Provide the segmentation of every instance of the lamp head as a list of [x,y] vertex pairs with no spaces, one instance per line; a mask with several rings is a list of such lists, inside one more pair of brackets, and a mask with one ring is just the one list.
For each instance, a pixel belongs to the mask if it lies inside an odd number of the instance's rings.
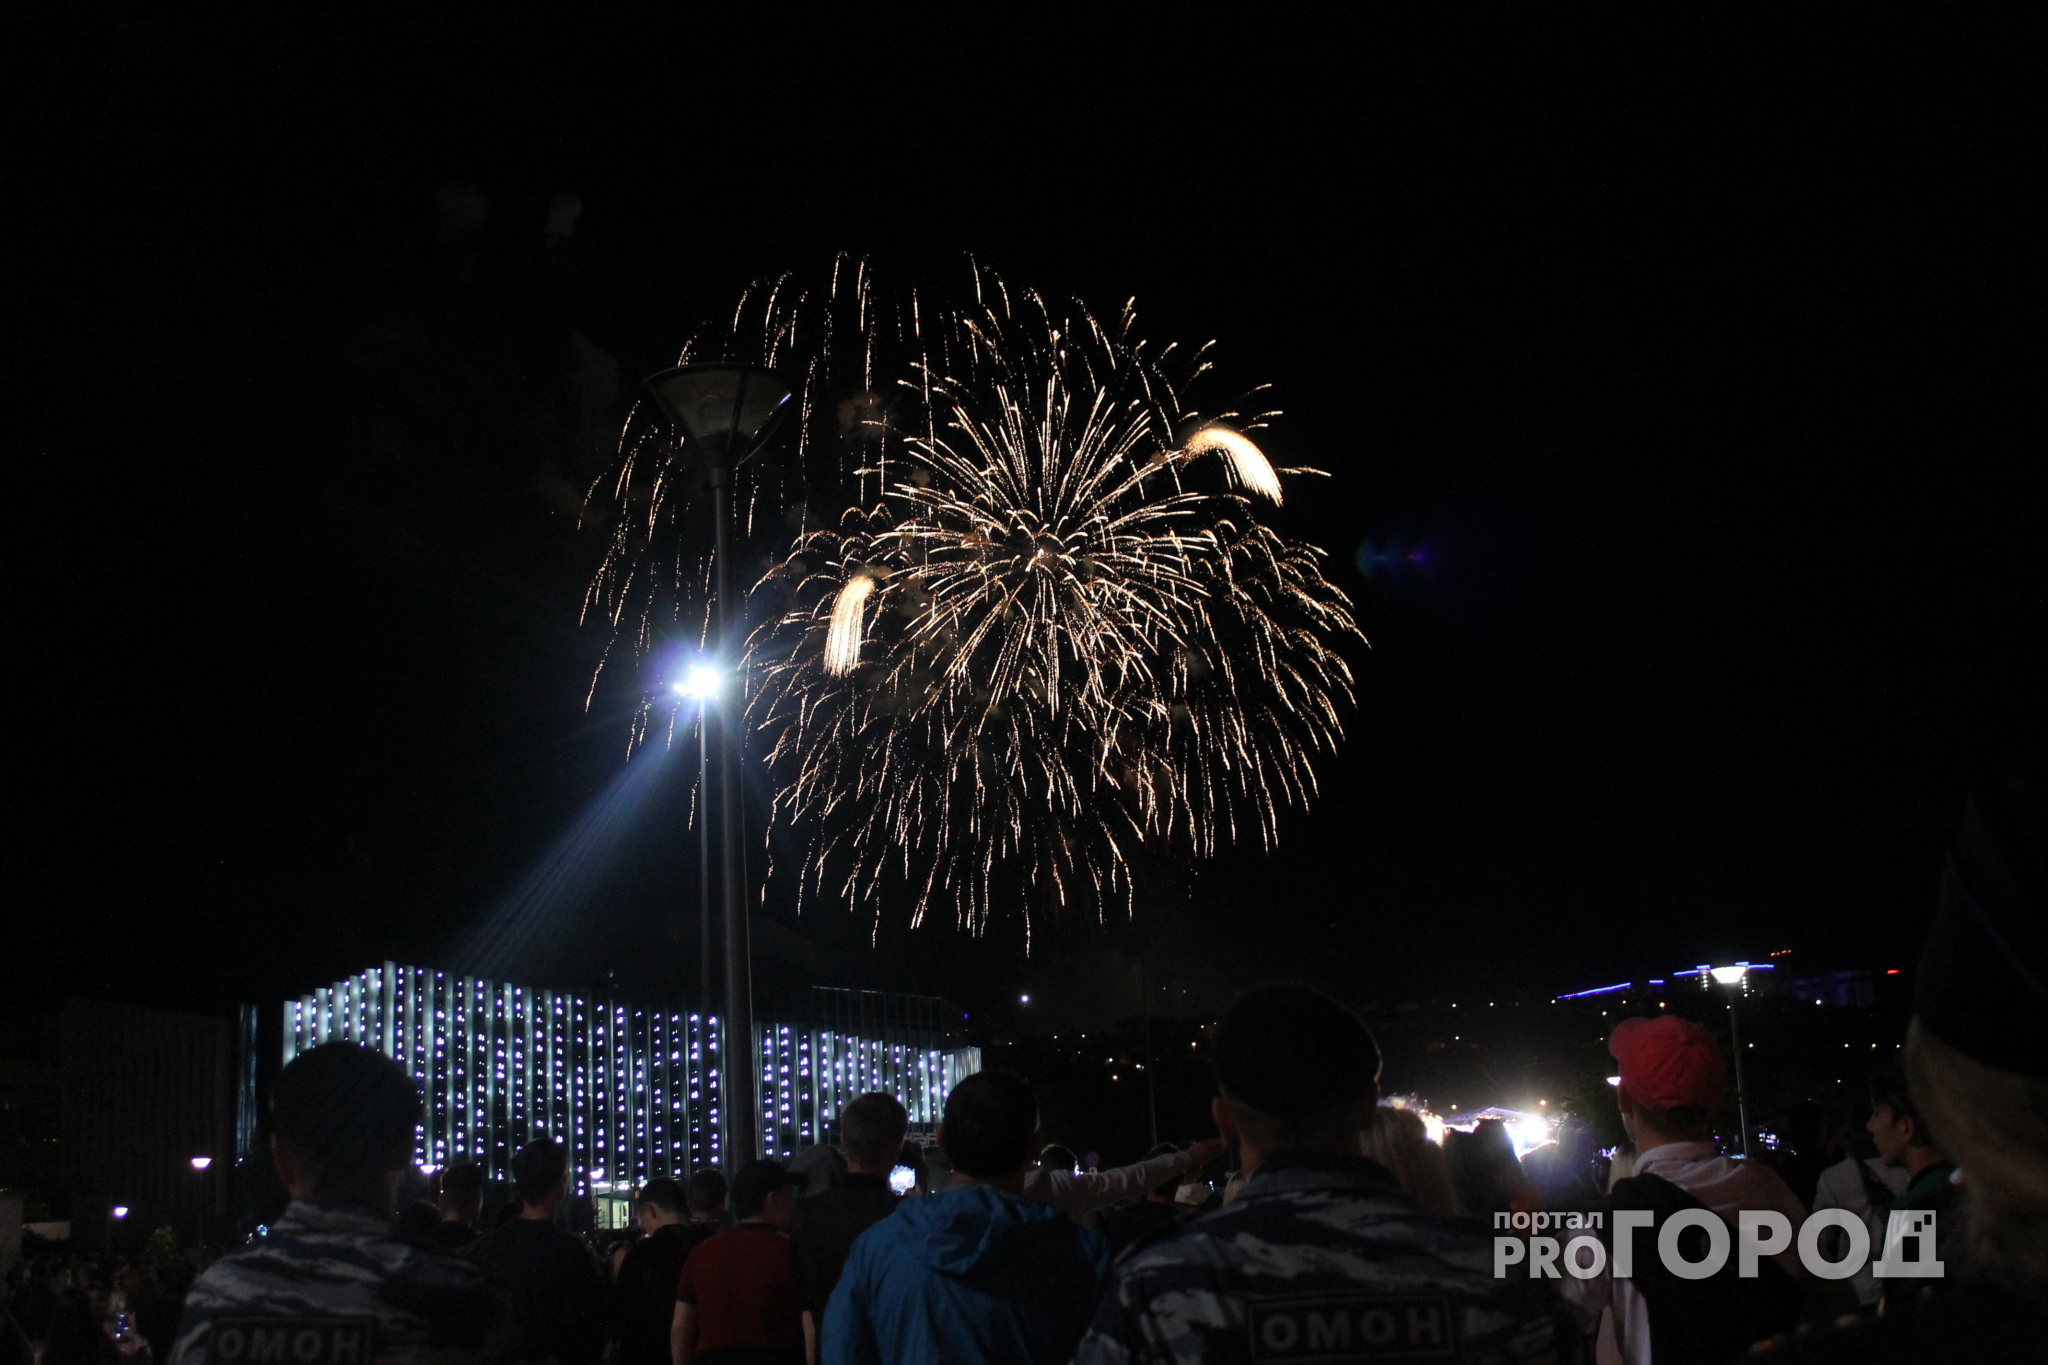
[[1710,969],[1710,974],[1716,982],[1725,986],[1735,985],[1743,981],[1749,966],[1745,963],[1733,966],[1715,967]]
[[679,366],[648,377],[646,386],[685,442],[698,451],[714,470],[729,470],[744,462],[763,445],[786,409],[793,393],[769,371],[746,366],[710,363]]
[[203,1172],[211,1166],[212,1162],[211,1156],[192,1156],[189,1161],[193,1170]]

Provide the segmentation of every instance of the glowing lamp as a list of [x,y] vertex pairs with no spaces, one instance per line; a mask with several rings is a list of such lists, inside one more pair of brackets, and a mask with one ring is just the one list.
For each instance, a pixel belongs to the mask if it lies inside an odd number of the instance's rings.
[[1029,1004],[1031,999],[1030,994],[1023,994],[1019,996],[1021,1004]]
[[696,701],[705,702],[715,697],[721,689],[723,678],[720,668],[708,663],[695,663],[688,668],[683,677],[672,684],[673,689],[677,694]]
[[1620,1087],[1622,1077],[1618,1075],[1605,1078],[1608,1085],[1612,1087]]
[[213,1159],[209,1156],[192,1156],[189,1161],[193,1170],[203,1172],[211,1166]]
[[117,1220],[123,1220],[129,1215],[130,1211],[129,1206],[121,1205],[112,1205],[110,1212],[113,1218]]
[[768,371],[745,366],[721,364],[691,364],[650,375],[645,384],[686,443],[700,453],[714,469],[730,470],[755,453],[770,435],[793,397],[789,388]]
[[1748,964],[1710,968],[1710,974],[1716,982],[1725,986],[1732,986],[1742,981],[1748,969]]

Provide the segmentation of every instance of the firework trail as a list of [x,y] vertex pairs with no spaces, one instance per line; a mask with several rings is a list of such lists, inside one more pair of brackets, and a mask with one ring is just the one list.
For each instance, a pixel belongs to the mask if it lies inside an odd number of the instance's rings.
[[[1318,552],[1260,524],[1259,507],[1281,501],[1281,472],[1245,433],[1269,415],[1198,417],[1181,394],[1207,367],[1201,355],[1150,354],[1127,311],[1113,328],[977,271],[972,306],[878,308],[863,271],[852,298],[789,296],[760,337],[789,338],[785,374],[809,330],[798,449],[782,469],[756,475],[762,502],[802,489],[789,552],[756,585],[755,605],[776,604],[750,638],[750,717],[776,782],[775,819],[797,835],[800,891],[917,922],[935,908],[977,934],[1007,911],[1035,919],[1131,908],[1133,860],[1147,852],[1206,856],[1239,839],[1274,846],[1281,810],[1305,806],[1314,792],[1314,759],[1335,749],[1353,681],[1341,648],[1361,640],[1346,597],[1321,575]],[[629,440],[610,495],[624,510],[590,599],[640,655],[701,596],[704,567],[655,508],[682,475],[652,442]],[[845,512],[827,527],[812,512],[834,496]]]

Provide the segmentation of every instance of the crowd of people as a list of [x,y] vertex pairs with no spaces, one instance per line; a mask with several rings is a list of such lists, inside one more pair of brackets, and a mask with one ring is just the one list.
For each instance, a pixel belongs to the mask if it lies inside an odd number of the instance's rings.
[[[1581,1132],[1521,1161],[1498,1124],[1431,1143],[1416,1113],[1381,1102],[1379,1050],[1367,1026],[1336,1000],[1296,983],[1253,988],[1230,1008],[1214,1036],[1213,1138],[1156,1148],[1125,1168],[1081,1171],[1071,1152],[1042,1144],[1037,1096],[1023,1076],[988,1069],[954,1086],[930,1151],[910,1141],[904,1105],[883,1092],[859,1096],[837,1116],[836,1140],[799,1158],[648,1180],[636,1193],[637,1228],[604,1244],[569,1231],[560,1215],[573,1181],[562,1145],[542,1138],[515,1154],[513,1204],[486,1221],[484,1173],[470,1165],[442,1171],[438,1201],[393,1211],[411,1157],[420,1097],[401,1066],[359,1045],[332,1042],[293,1059],[271,1090],[272,1154],[292,1204],[263,1237],[210,1263],[172,1256],[149,1264],[47,1259],[12,1280],[0,1365],[396,1365],[512,1361],[543,1365],[876,1365],[935,1361],[1105,1364],[1376,1360],[1706,1362],[1761,1352],[1803,1361],[2048,1359],[2048,894],[2041,808],[2033,794],[2014,786],[1974,800],[1950,859],[1918,980],[1903,1069],[1876,1077],[1862,1134],[1831,1133],[1818,1109],[1795,1109],[1773,1163],[1723,1154],[1712,1133],[1729,1081],[1717,1042],[1700,1026],[1670,1015],[1622,1020],[1609,1037],[1626,1146],[1603,1172]],[[1603,1212],[1605,1239],[1629,1211],[1670,1224],[1687,1261],[1751,1213],[1802,1221],[1821,1209],[1842,1209],[1880,1245],[1892,1212],[1934,1212],[1941,1278],[1825,1277],[1790,1245],[1695,1276],[1638,1247],[1631,1275],[1612,1250],[1590,1271],[1546,1275],[1501,1245],[1562,1212]]]

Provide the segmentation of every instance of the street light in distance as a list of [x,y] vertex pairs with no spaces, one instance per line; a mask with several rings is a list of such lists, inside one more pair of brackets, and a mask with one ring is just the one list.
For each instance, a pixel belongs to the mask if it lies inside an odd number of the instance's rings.
[[1736,996],[1741,992],[1750,964],[1745,962],[1734,965],[1704,968],[1714,981],[1729,990],[1728,1002],[1732,1047],[1735,1063],[1735,1073],[1742,1152],[1745,1160],[1751,1157],[1750,1128],[1747,1117],[1747,1100],[1743,1061],[1743,1050],[1739,1030],[1739,1017],[1736,1007]]

